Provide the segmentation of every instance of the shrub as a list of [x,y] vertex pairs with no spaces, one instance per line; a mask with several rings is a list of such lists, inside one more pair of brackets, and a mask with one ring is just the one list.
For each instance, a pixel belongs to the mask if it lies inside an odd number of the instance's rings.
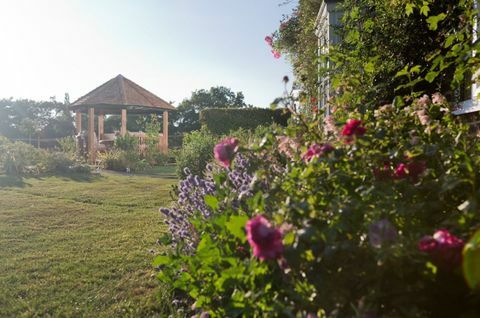
[[120,150],[129,151],[138,151],[138,138],[131,136],[128,133],[124,136],[118,136],[115,140],[114,147]]
[[112,149],[110,150],[99,154],[101,165],[104,169],[124,172],[128,170],[132,172],[136,172],[143,171],[150,166],[145,159],[141,159],[138,151],[127,151],[116,149]]
[[177,175],[180,177],[185,177],[185,168],[195,175],[202,176],[207,163],[213,160],[213,147],[219,138],[213,135],[207,129],[200,129],[202,130],[192,132],[184,135],[183,145],[176,158],[177,168]]
[[[244,196],[236,190],[229,175],[237,165],[212,173],[210,190],[199,196],[189,194],[190,184],[201,184],[201,180],[189,177],[181,186],[178,205],[192,210],[169,219],[171,229],[180,223],[189,239],[195,238],[194,251],[187,253],[178,248],[170,254],[157,257],[154,263],[160,270],[158,277],[187,295],[194,308],[192,314],[207,312],[214,317],[253,317],[257,316],[286,317],[302,317],[315,315],[323,317],[463,317],[479,315],[480,293],[470,291],[461,274],[462,248],[480,226],[479,202],[480,162],[478,137],[469,134],[469,128],[452,116],[447,104],[434,102],[427,96],[406,104],[398,102],[364,114],[336,115],[336,123],[342,128],[325,135],[321,117],[311,122],[299,115],[297,124],[267,135],[261,142],[243,148],[255,172],[247,188],[251,195]],[[470,285],[477,286],[478,272],[473,265],[478,258],[478,247],[472,244],[466,246],[468,261],[463,269]],[[207,207],[210,215],[201,212]]]
[[76,141],[75,137],[71,136],[67,136],[57,140],[59,147],[60,151],[64,153],[69,155],[72,158],[74,158],[76,154]]
[[89,173],[90,171],[87,165],[83,165],[73,159],[70,154],[66,154],[62,152],[53,152],[36,148],[28,144],[21,142],[12,143],[4,140],[0,145],[0,166],[6,174],[11,175],[20,176],[32,174],[49,173],[70,173],[74,172],[79,173]]
[[240,128],[252,130],[261,125],[266,126],[273,124],[278,124],[284,126],[286,126],[291,113],[284,109],[275,109],[275,110],[259,108],[213,108],[200,111],[200,123],[213,133],[219,135],[227,134]]

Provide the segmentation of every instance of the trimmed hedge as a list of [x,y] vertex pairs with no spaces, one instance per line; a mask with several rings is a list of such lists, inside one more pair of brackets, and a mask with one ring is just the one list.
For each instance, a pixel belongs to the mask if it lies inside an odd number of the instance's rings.
[[290,113],[285,109],[275,109],[275,110],[259,108],[211,108],[200,111],[200,120],[201,124],[209,129],[212,133],[220,135],[223,134],[227,134],[231,131],[241,128],[248,129],[254,129],[261,125],[270,125],[274,123],[284,126],[286,126],[289,118],[290,118]]

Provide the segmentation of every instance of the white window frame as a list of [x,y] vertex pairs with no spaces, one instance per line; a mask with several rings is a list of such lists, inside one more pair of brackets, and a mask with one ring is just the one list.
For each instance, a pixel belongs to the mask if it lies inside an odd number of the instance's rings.
[[[457,115],[461,115],[480,111],[480,103],[479,99],[480,91],[480,85],[477,84],[477,82],[480,78],[480,70],[477,70],[472,77],[471,98],[467,100],[463,101],[458,104],[459,108],[451,113]],[[473,28],[473,37],[472,42],[475,43],[478,39],[478,33],[477,29],[478,25],[478,20],[479,19],[475,18]],[[474,1],[474,9],[478,9],[478,1]],[[475,56],[476,52],[471,53]]]

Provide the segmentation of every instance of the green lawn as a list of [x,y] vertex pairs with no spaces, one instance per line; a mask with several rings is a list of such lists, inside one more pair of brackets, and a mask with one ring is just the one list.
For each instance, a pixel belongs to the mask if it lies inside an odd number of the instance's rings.
[[170,202],[170,185],[177,183],[171,169],[165,169],[155,176],[142,175],[136,176],[105,172],[89,177],[47,177],[16,180],[0,175],[0,317],[72,317],[165,316],[170,303],[167,287],[162,289],[157,282],[150,264],[154,254],[163,248],[155,242],[165,230],[158,208]]

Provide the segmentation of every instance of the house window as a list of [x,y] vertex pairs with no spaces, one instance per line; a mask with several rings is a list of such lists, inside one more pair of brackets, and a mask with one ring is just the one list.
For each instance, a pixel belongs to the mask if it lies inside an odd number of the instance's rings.
[[[459,89],[457,99],[463,101],[459,103],[459,107],[452,113],[456,115],[461,115],[480,111],[480,103],[479,98],[480,90],[480,86],[477,82],[480,78],[480,70],[477,70],[472,77],[471,73],[467,75],[467,78],[471,78],[473,83],[469,81],[463,84]],[[478,23],[478,18],[475,18],[473,28],[473,43],[478,42],[478,33],[477,29]],[[477,9],[478,7],[478,1],[474,1],[474,8]],[[474,51],[473,54],[474,56],[478,53]]]

